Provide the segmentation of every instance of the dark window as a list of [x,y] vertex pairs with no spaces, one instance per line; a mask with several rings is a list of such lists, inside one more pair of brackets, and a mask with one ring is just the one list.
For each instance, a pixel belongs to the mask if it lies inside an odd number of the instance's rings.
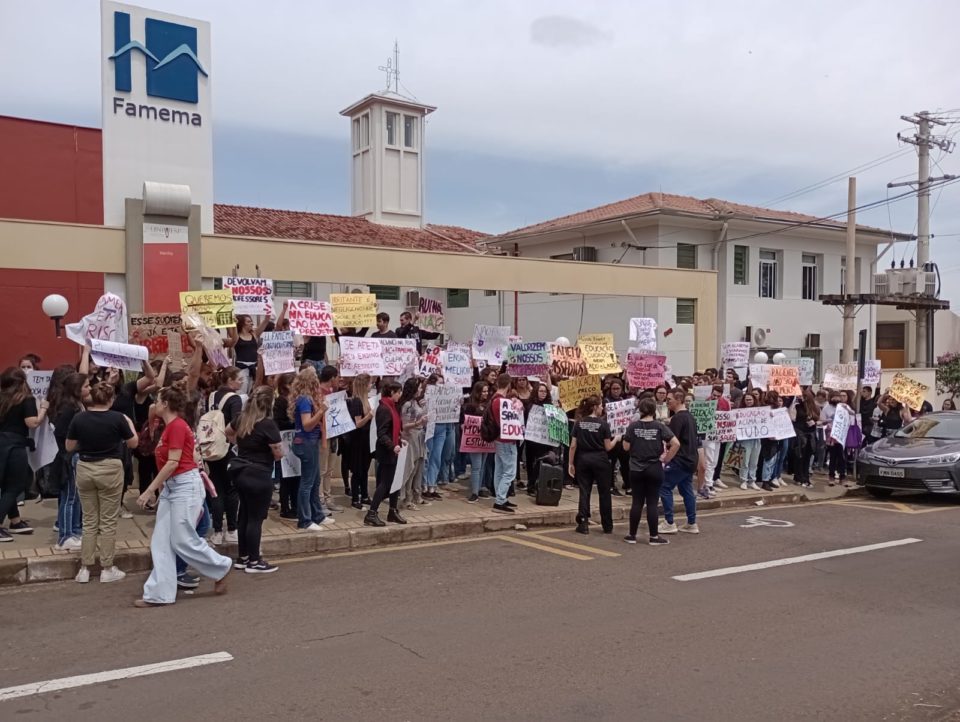
[[877,350],[897,350],[901,351],[905,350],[905,324],[901,323],[878,323],[876,327],[877,339]]
[[676,298],[676,323],[688,325],[695,323],[696,299]]
[[467,308],[469,305],[469,289],[447,289],[447,308]]
[[818,295],[817,277],[818,273],[818,261],[816,255],[806,254],[802,254],[802,298],[806,300],[816,300]]
[[677,246],[677,268],[693,269],[697,269],[697,249],[696,245],[679,243]]
[[312,285],[310,282],[290,281],[282,281],[274,280],[274,295],[284,297],[302,299],[304,298],[309,299],[313,297]]
[[748,285],[748,247],[742,246],[734,246],[734,284],[739,285]]
[[369,285],[369,292],[376,295],[378,300],[391,300],[395,301],[400,300],[400,286],[391,286]]
[[778,266],[776,252],[772,251],[760,251],[759,277],[759,297],[764,298],[777,298]]

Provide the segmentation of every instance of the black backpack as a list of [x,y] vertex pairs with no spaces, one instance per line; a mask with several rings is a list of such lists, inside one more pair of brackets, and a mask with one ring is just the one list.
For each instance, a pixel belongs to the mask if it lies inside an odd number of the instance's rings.
[[491,401],[487,406],[485,410],[481,421],[479,433],[481,438],[484,442],[491,443],[499,439],[500,433],[499,419],[495,418],[493,412],[493,402]]

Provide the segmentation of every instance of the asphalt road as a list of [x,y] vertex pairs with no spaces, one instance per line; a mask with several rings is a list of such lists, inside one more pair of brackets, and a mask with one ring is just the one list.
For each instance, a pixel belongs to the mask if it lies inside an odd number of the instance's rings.
[[[235,576],[228,596],[212,597],[208,583],[170,608],[139,610],[129,606],[140,590],[142,575],[114,585],[61,583],[0,591],[0,620],[5,652],[0,658],[0,688],[220,652],[233,655],[229,662],[0,701],[0,720],[184,720],[188,719],[395,720],[868,720],[959,719],[960,675],[958,668],[960,589],[960,505],[869,502],[864,500],[703,515],[700,536],[676,535],[668,547],[626,546],[620,524],[615,534],[525,533],[285,563],[276,575]],[[675,576],[908,538],[922,539],[919,543],[699,580],[676,581]],[[741,526],[757,515],[794,526]]]

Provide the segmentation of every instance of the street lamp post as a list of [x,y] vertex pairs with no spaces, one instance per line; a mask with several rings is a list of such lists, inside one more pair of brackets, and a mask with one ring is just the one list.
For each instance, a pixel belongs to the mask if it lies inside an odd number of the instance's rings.
[[42,309],[46,315],[54,321],[56,337],[62,338],[60,322],[66,315],[69,310],[69,304],[66,298],[58,294],[51,294],[44,298],[42,305]]

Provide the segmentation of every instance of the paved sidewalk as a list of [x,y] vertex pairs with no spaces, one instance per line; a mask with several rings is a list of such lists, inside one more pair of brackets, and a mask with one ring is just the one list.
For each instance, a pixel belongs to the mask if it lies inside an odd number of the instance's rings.
[[[476,504],[465,503],[469,492],[463,484],[450,484],[443,492],[445,498],[419,510],[401,512],[410,523],[376,528],[363,526],[364,513],[349,506],[349,499],[341,495],[335,500],[346,510],[335,514],[336,524],[320,532],[308,533],[297,530],[295,520],[280,519],[277,511],[271,511],[263,527],[262,553],[268,559],[322,552],[341,552],[383,545],[467,536],[513,528],[517,525],[528,527],[574,525],[579,494],[575,489],[565,490],[558,506],[537,506],[525,492],[519,491],[512,500],[518,506],[516,514],[508,515],[492,511],[492,499],[482,499]],[[0,585],[73,579],[79,566],[79,553],[56,551],[56,500],[49,499],[39,503],[29,500],[20,511],[36,530],[30,535],[15,535],[13,542],[0,545]],[[697,510],[754,506],[763,501],[762,506],[837,498],[855,490],[828,486],[824,477],[814,478],[815,488],[806,490],[792,484],[772,492],[742,491],[729,479],[730,488],[711,500],[698,499]],[[154,524],[154,516],[135,507],[136,489],[131,489],[125,497],[125,506],[134,516],[119,520],[116,563],[124,571],[145,571],[151,567],[149,541]],[[629,515],[630,497],[622,496],[613,498],[614,521],[624,521]],[[219,546],[221,553],[235,555],[235,544]],[[682,519],[683,501],[676,495],[676,514]],[[593,519],[598,520],[597,497],[593,494]],[[385,504],[381,509],[381,518],[387,518]],[[342,490],[342,482],[336,478],[333,483]]]

